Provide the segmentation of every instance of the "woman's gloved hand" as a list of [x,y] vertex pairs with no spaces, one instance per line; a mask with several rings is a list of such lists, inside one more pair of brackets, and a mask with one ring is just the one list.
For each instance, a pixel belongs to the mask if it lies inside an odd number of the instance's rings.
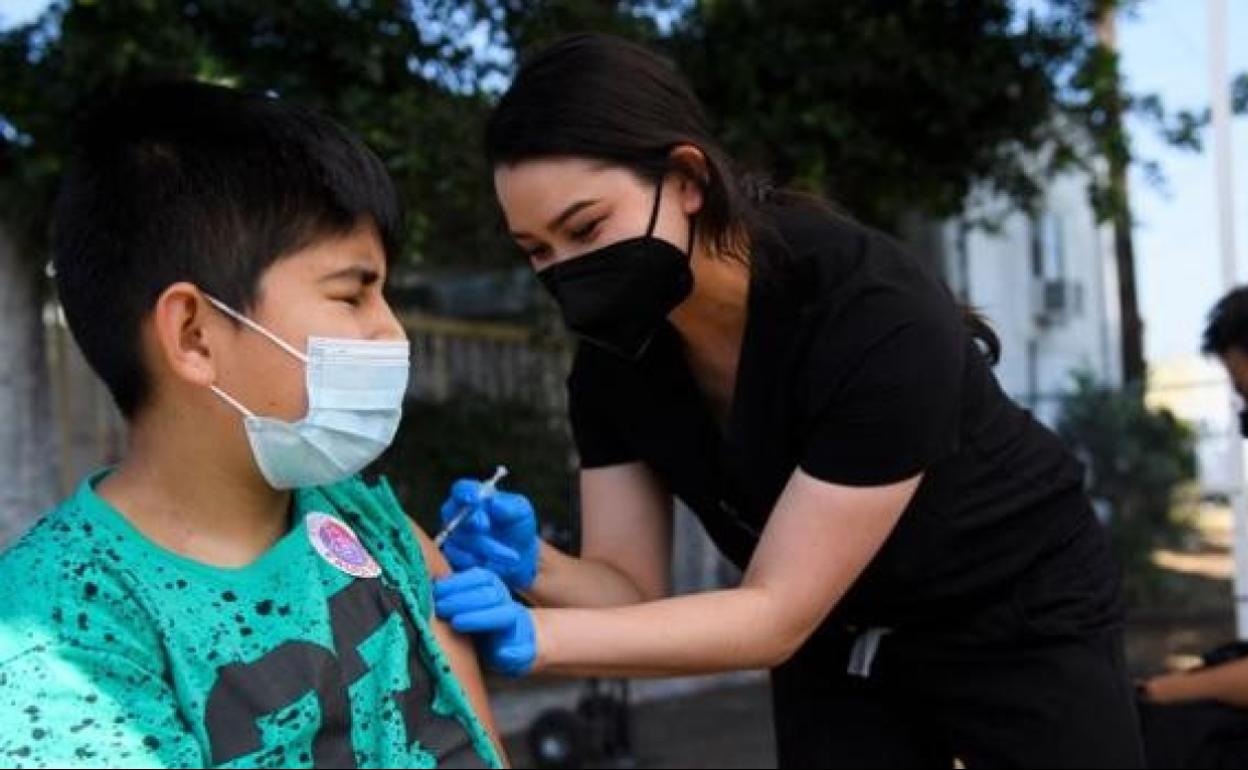
[[519,677],[531,672],[537,655],[536,633],[531,611],[515,600],[507,587],[495,573],[478,566],[434,582],[435,613],[457,632],[472,635],[485,665],[492,670],[510,677]]
[[453,484],[450,496],[439,511],[444,527],[467,506],[475,510],[450,534],[441,549],[456,572],[460,572],[479,567],[487,569],[499,576],[512,590],[525,591],[531,587],[537,576],[540,542],[535,511],[529,500],[522,495],[500,491],[495,491],[484,499],[480,498],[484,483],[471,479],[461,479]]

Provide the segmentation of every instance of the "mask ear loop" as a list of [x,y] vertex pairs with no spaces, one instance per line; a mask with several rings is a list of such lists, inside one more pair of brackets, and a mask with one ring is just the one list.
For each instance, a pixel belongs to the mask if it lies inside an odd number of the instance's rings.
[[662,190],[665,177],[660,177],[659,181],[656,187],[655,197],[646,232],[646,238],[652,237],[657,221],[662,194]]
[[[646,233],[646,237],[653,237],[653,233],[656,226],[661,201],[663,185],[666,177],[661,177],[656,188],[656,193]],[[689,233],[686,251],[686,256],[691,259],[693,255],[693,248],[695,240],[697,216],[696,214],[689,218]]]
[[[236,311],[221,301],[205,293],[205,297],[209,302],[223,313],[265,337],[282,349],[306,365],[309,361],[306,355],[259,324]],[[246,417],[253,418],[254,413],[237,400],[214,384],[209,386],[211,391]]]
[[259,324],[236,311],[224,303],[209,295],[203,295],[216,307],[222,312],[256,332],[262,335],[297,359],[306,364],[308,360],[306,355]]
[[693,256],[693,250],[695,239],[697,220],[697,215],[696,213],[689,218],[689,233],[686,252],[687,257],[691,260]]
[[246,417],[250,418],[254,418],[254,413],[237,400],[230,396],[214,384],[209,386],[210,390],[228,404],[232,406]]

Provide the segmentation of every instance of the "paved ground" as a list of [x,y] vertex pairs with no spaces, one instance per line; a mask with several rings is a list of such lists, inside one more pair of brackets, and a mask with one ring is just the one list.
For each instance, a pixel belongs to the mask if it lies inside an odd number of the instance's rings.
[[[631,763],[593,763],[592,767],[685,768],[775,768],[774,741],[766,680],[757,676],[707,691],[689,693],[692,682],[638,685],[632,711],[635,754]],[[1233,637],[1229,517],[1216,511],[1202,518],[1202,536],[1182,550],[1159,552],[1156,561],[1164,568],[1172,598],[1163,605],[1133,613],[1128,628],[1128,658],[1134,675],[1143,676],[1168,668],[1188,666],[1196,655]],[[496,713],[505,732],[509,733],[508,746],[515,767],[535,767],[527,745],[525,729],[535,715],[550,708],[573,703],[581,691],[577,683],[528,691],[511,685],[496,694]]]
[[[762,681],[751,684],[732,685],[704,692],[641,703],[632,707],[635,763],[596,762],[590,767],[685,768],[772,768],[776,766],[768,686]],[[1229,617],[1192,617],[1167,620],[1153,616],[1132,624],[1129,639],[1129,652],[1138,676],[1171,665],[1181,664],[1184,657],[1194,655],[1229,638],[1231,626]],[[516,768],[535,767],[524,730],[513,731],[508,740],[508,751]]]
[[[701,693],[640,703],[633,707],[635,764],[595,762],[590,767],[687,768],[772,768],[776,765],[768,686],[762,681],[752,684],[729,686]],[[1229,638],[1231,627],[1229,616],[1172,618],[1149,617],[1131,625],[1128,648],[1138,676],[1182,661]],[[516,768],[535,767],[522,729],[511,734],[507,749]]]
[[[632,762],[596,762],[593,767],[677,768],[775,768],[774,743],[767,686],[760,684],[738,685],[691,695],[643,704],[633,709],[635,755]],[[524,736],[512,735],[508,742],[508,750],[515,768],[535,767]]]

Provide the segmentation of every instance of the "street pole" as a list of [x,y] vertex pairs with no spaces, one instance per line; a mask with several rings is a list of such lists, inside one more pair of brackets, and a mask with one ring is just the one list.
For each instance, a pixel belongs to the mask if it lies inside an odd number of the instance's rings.
[[[1231,139],[1231,95],[1227,49],[1228,0],[1209,0],[1210,72],[1211,105],[1218,228],[1223,280],[1227,293],[1239,286],[1234,220],[1233,157]],[[1233,503],[1235,580],[1234,585],[1237,631],[1239,639],[1248,639],[1248,499],[1244,485],[1244,450],[1239,428],[1237,397],[1232,387],[1227,398],[1231,417],[1228,448],[1231,467],[1231,499]]]

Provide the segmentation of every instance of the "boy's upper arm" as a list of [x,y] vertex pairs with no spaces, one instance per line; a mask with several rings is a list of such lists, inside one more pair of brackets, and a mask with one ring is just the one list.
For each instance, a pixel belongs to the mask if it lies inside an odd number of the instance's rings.
[[439,579],[450,575],[452,571],[450,566],[446,559],[416,522],[409,519],[410,528],[420,547],[425,564],[431,579]]
[[181,718],[171,689],[160,676],[117,654],[87,648],[62,645],[58,647],[36,646],[0,664],[0,764],[22,767],[70,767],[93,766],[141,767],[205,766],[206,759],[189,728]]
[[[475,652],[470,640],[456,633],[435,615],[430,624],[439,644],[445,652],[454,675],[466,694],[475,712],[488,732],[501,757],[505,757],[503,746],[493,719],[483,678]],[[452,570],[444,556],[415,522],[409,519],[409,524],[420,547],[431,580],[451,575]]]

